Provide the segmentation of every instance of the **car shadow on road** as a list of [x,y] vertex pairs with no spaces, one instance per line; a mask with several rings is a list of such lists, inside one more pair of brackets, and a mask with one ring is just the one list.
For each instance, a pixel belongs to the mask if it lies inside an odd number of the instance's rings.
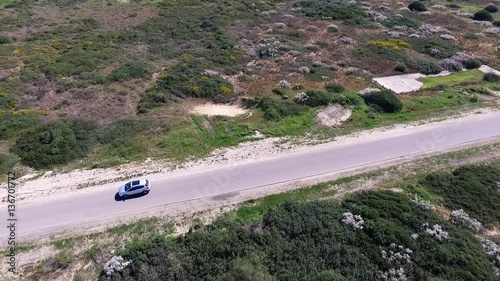
[[115,195],[115,201],[127,201],[125,200],[136,199],[144,196],[147,195],[142,193],[134,195],[130,195],[125,198],[122,198],[118,193],[118,191]]

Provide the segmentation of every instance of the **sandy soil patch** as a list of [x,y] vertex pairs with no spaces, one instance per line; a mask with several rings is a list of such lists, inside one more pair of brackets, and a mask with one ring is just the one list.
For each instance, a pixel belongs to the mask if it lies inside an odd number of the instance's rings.
[[338,104],[334,104],[327,107],[321,110],[317,114],[317,122],[323,126],[330,127],[336,127],[349,118],[352,114],[352,110],[348,108],[344,108],[344,107]]
[[194,114],[202,115],[215,116],[226,116],[233,117],[247,113],[248,111],[236,105],[213,104],[207,103],[208,104],[199,105],[194,107],[190,112]]

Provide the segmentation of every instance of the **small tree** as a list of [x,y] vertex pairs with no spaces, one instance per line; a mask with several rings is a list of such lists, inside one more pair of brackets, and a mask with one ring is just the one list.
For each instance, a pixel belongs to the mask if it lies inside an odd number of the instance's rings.
[[408,7],[410,10],[415,11],[421,12],[426,11],[428,10],[424,4],[420,1],[413,1]]
[[383,91],[375,92],[362,96],[368,105],[373,105],[381,109],[385,112],[390,113],[395,113],[401,111],[403,104],[396,96],[393,92],[386,90]]
[[339,84],[334,83],[330,83],[325,86],[325,89],[329,92],[336,93],[340,93],[344,91],[345,90],[344,87]]
[[493,22],[493,17],[490,12],[489,12],[485,10],[481,10],[477,12],[476,12],[473,17],[473,20],[482,21],[486,21]]
[[466,69],[472,69],[479,68],[481,66],[481,62],[479,60],[472,58],[464,62],[464,64],[463,64]]

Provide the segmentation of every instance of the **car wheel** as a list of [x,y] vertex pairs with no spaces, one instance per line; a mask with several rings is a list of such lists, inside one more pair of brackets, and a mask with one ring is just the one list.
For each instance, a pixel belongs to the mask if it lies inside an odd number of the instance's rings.
[[123,198],[121,199],[126,199],[128,196],[129,195],[125,194],[121,196]]
[[144,190],[142,193],[145,195],[146,195],[150,192],[148,190]]

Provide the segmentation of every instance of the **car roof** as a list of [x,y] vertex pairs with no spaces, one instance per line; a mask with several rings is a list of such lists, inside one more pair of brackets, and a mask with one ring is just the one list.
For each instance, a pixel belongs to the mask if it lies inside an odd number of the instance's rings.
[[131,186],[145,185],[147,180],[145,179],[142,179],[138,180],[134,180],[130,182],[131,184]]

